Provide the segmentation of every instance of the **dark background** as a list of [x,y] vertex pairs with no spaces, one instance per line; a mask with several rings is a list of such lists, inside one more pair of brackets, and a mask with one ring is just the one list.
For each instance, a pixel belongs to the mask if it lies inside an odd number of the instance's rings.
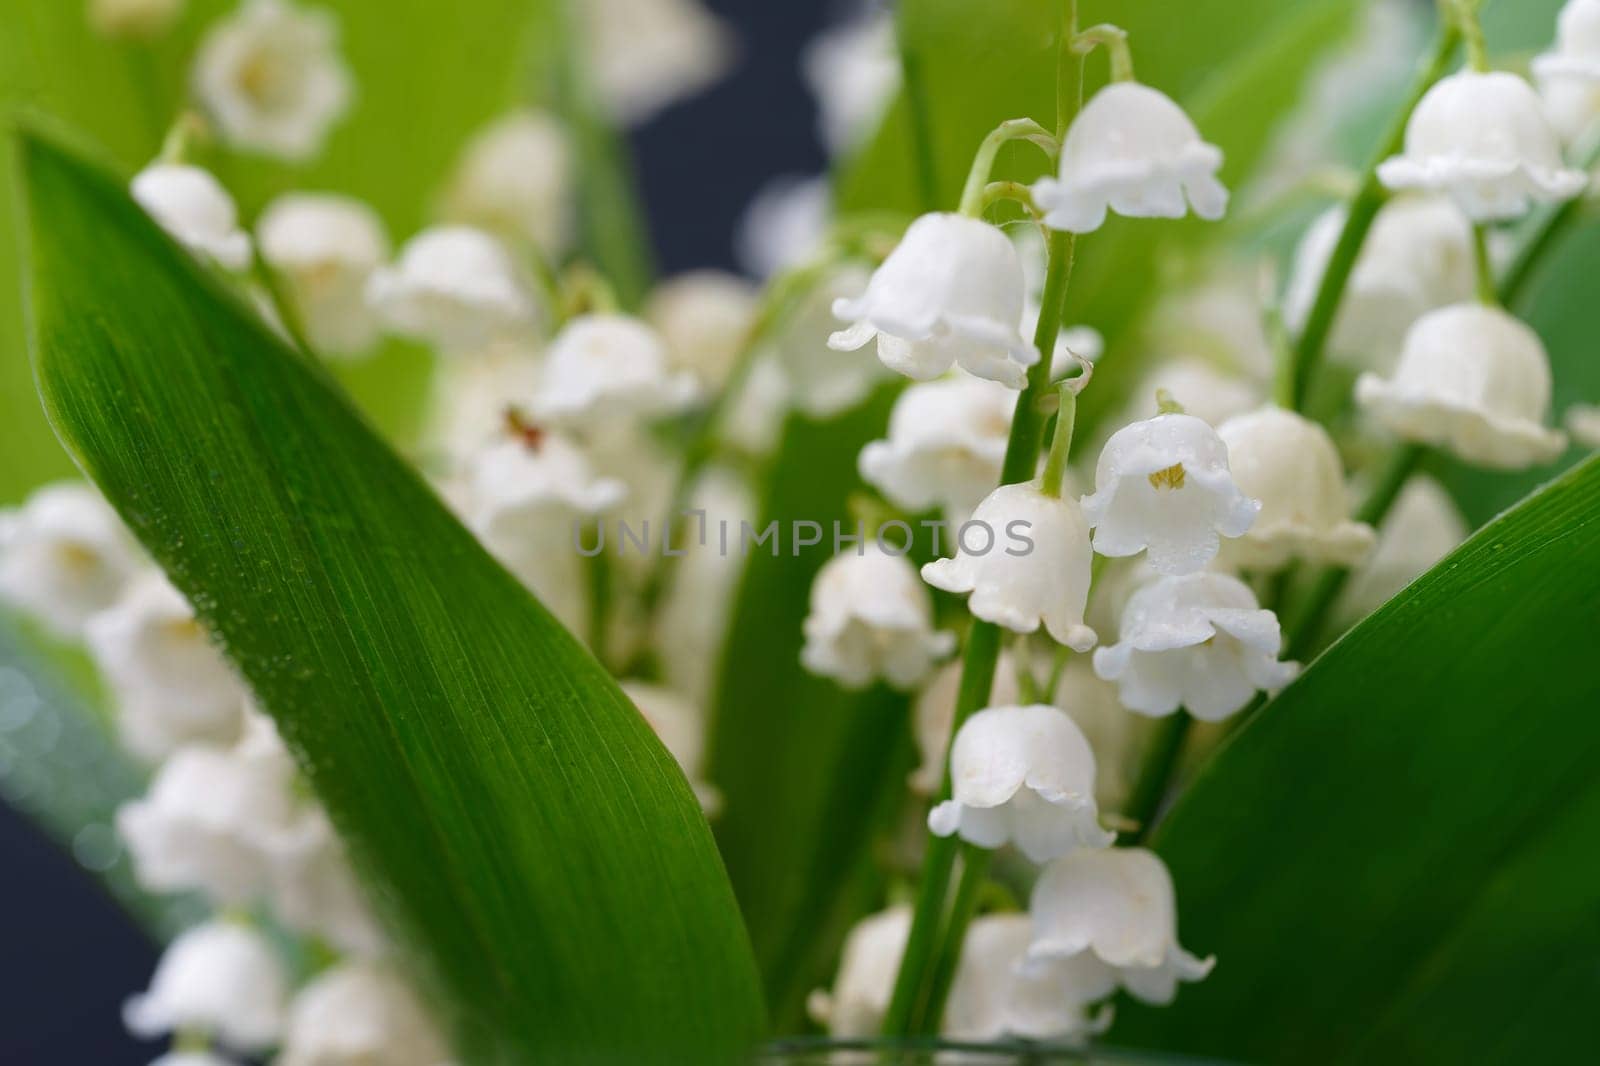
[[[703,94],[676,105],[630,136],[660,267],[667,273],[700,267],[733,268],[732,237],[743,209],[764,182],[779,174],[815,174],[825,167],[825,157],[815,135],[815,109],[798,71],[798,57],[805,43],[842,8],[832,0],[708,0],[707,4],[737,33],[741,46],[737,64],[727,78]],[[147,1063],[165,1049],[163,1044],[139,1044],[126,1034],[120,1021],[122,1000],[145,986],[156,959],[156,949],[67,854],[4,804],[0,808],[0,1066],[120,1066]]]

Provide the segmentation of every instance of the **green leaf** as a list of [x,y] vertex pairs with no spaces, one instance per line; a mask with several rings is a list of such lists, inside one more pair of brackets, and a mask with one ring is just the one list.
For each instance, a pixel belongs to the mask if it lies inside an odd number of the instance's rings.
[[389,912],[463,1019],[464,1052],[475,1061],[736,1062],[762,1030],[762,1006],[747,938],[707,826],[682,773],[604,671],[451,517],[421,480],[378,439],[321,371],[288,351],[125,198],[121,184],[35,132],[18,139],[32,232],[32,320],[37,375],[52,421],[81,464],[180,587],[275,718]]
[[752,937],[777,1032],[800,1030],[806,993],[827,983],[833,959],[852,920],[867,908],[876,878],[867,860],[886,805],[904,794],[911,736],[904,696],[882,689],[853,694],[803,669],[797,653],[813,577],[832,553],[830,544],[796,554],[788,549],[789,522],[817,521],[830,537],[833,520],[847,525],[846,496],[860,487],[855,468],[860,445],[885,427],[889,395],[878,400],[838,420],[818,424],[797,416],[789,421],[783,447],[770,472],[760,525],[778,520],[784,542],[779,556],[754,547],[734,609],[719,685],[711,746],[711,775],[726,796],[725,809],[716,824],[717,836]]
[[1592,844],[1599,837],[1600,675],[1593,667],[1594,626],[1600,595],[1600,459],[1592,459],[1495,521],[1337,644],[1210,760],[1154,836],[1176,880],[1185,946],[1219,958],[1207,981],[1183,989],[1172,1008],[1121,1011],[1113,1040],[1247,1061],[1424,1063],[1576,1061],[1592,1047],[1592,1005],[1600,990],[1600,863]]

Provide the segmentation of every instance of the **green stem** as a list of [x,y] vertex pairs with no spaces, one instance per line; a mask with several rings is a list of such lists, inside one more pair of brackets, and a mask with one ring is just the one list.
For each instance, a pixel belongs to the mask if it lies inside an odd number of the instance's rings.
[[1014,140],[1025,139],[1040,145],[1049,154],[1053,154],[1056,146],[1048,131],[1031,119],[1022,118],[1004,121],[985,137],[974,156],[958,207],[960,213],[974,218],[981,217],[985,206],[989,180],[1000,148]]
[[1372,224],[1385,198],[1385,191],[1377,177],[1377,166],[1403,149],[1406,127],[1413,110],[1426,92],[1447,71],[1461,37],[1454,20],[1444,20],[1433,52],[1418,76],[1386,136],[1364,170],[1356,193],[1348,205],[1344,225],[1321,281],[1312,309],[1294,351],[1291,387],[1287,390],[1294,410],[1303,410],[1348,281]]
[[922,1020],[922,1030],[935,1035],[940,1029],[944,1010],[958,967],[967,929],[983,896],[988,872],[994,858],[991,851],[971,845],[963,845],[961,849],[962,868],[943,939],[944,943],[934,963],[927,1002]]
[[1058,61],[1056,85],[1056,111],[1057,117],[1056,142],[1064,143],[1067,132],[1082,103],[1084,63],[1073,47],[1078,25],[1078,0],[1063,0],[1061,34],[1058,44]]
[[1194,720],[1181,708],[1160,722],[1154,735],[1149,739],[1140,771],[1126,803],[1124,814],[1137,826],[1127,834],[1129,843],[1139,843],[1147,839],[1162,800],[1171,787],[1181,752]]
[[[883,1028],[885,1036],[903,1036],[926,1031],[919,1016],[927,1015],[928,967],[938,943],[957,845],[957,838],[930,836],[924,858],[912,926]],[[1039,320],[1033,341],[1041,360],[1030,369],[1026,386],[1017,400],[1000,484],[1016,484],[1032,480],[1040,449],[1043,414],[1040,403],[1049,388],[1050,365],[1062,319],[1075,246],[1073,235],[1053,231],[1048,242],[1048,267]],[[1000,646],[1000,631],[995,624],[975,619],[967,640],[960,684],[946,751],[966,719],[989,702]],[[937,803],[952,795],[948,760]]]
[[1112,82],[1127,82],[1135,80],[1132,56],[1127,31],[1118,26],[1108,23],[1090,27],[1074,36],[1074,50],[1086,56],[1097,47],[1103,46],[1107,48],[1110,58],[1110,74]]
[[1032,196],[1031,187],[1020,182],[1012,181],[999,181],[988,184],[983,191],[980,215],[985,214],[994,204],[1004,201],[1011,201],[1018,204],[1034,219],[1039,219],[1039,213]]
[[1473,224],[1472,229],[1476,279],[1476,291],[1479,302],[1487,306],[1499,306],[1498,292],[1490,260],[1488,246],[1487,227],[1481,224]]
[[910,44],[907,12],[912,5],[900,4],[896,20],[896,32],[913,157],[915,161],[914,168],[922,212],[936,211],[939,201],[938,181],[930,111],[920,58]]
[[1041,480],[1041,494],[1051,498],[1060,498],[1067,468],[1076,415],[1077,397],[1074,380],[1061,383],[1058,389],[1060,404],[1047,462]]
[[1490,71],[1490,63],[1484,34],[1479,16],[1481,0],[1448,0],[1455,21],[1464,40],[1470,66],[1473,71],[1482,73]]

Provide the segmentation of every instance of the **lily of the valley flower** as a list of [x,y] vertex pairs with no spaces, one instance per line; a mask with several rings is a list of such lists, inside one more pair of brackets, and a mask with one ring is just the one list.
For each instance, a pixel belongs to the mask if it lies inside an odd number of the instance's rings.
[[834,679],[848,688],[864,688],[880,678],[899,688],[909,688],[921,682],[938,660],[949,654],[956,644],[955,634],[934,630],[931,598],[910,561],[885,551],[871,539],[857,551],[846,550],[823,565],[811,588],[810,610],[803,627],[805,643],[801,653],[802,664],[813,673]]
[[1442,79],[1425,95],[1408,120],[1404,152],[1381,163],[1377,173],[1389,189],[1420,189],[1448,194],[1474,222],[1487,222],[1519,218],[1536,202],[1560,202],[1580,194],[1587,184],[1587,175],[1563,165],[1560,141],[1532,87],[1512,73],[1466,71]]
[[952,559],[939,559],[922,567],[923,580],[943,591],[969,595],[968,606],[974,616],[1020,633],[1033,633],[1042,625],[1054,640],[1082,653],[1092,648],[1098,638],[1083,620],[1090,584],[1092,556],[1088,527],[1076,501],[1048,496],[1031,484],[1002,486],[990,494],[975,510],[971,525],[977,528],[970,551],[966,536],[958,536],[958,554]]
[[164,952],[147,991],[129,999],[124,1008],[124,1022],[134,1035],[147,1039],[175,1032],[205,1034],[240,1052],[259,1052],[274,1047],[283,1031],[289,982],[286,969],[265,937],[247,926],[229,921],[215,921],[191,928],[178,936]]
[[1522,322],[1500,309],[1471,302],[1439,310],[1422,317],[1410,331],[1392,379],[1366,373],[1357,381],[1356,399],[1375,421],[1404,439],[1443,446],[1467,462],[1499,469],[1520,469],[1553,460],[1566,447],[1565,435],[1543,425],[1551,403],[1552,382],[1548,355],[1538,335]]
[[[1377,215],[1345,288],[1329,343],[1330,351],[1373,370],[1389,370],[1412,323],[1429,311],[1473,298],[1476,283],[1472,232],[1468,220],[1449,198],[1430,196],[1402,196],[1388,202]],[[1317,218],[1298,246],[1283,309],[1285,325],[1296,335],[1304,328],[1345,221],[1345,209],[1336,206]]]
[[367,291],[368,301],[391,329],[434,345],[449,354],[477,352],[498,339],[519,335],[532,325],[536,308],[509,256],[497,240],[481,230],[462,226],[447,226],[427,230],[411,239],[403,248],[398,263],[373,272]]
[[616,118],[629,125],[643,122],[668,105],[698,92],[719,79],[733,60],[734,47],[727,29],[696,0],[588,0],[575,8],[589,56],[584,68],[590,72],[605,104]]
[[899,395],[891,411],[887,439],[869,442],[860,453],[858,465],[861,478],[901,509],[914,513],[939,506],[953,524],[963,522],[999,481],[1017,396],[1005,386],[961,373],[936,381],[914,384]]
[[1175,894],[1170,874],[1160,858],[1145,849],[1097,849],[1077,851],[1047,866],[1034,888],[1030,904],[1034,934],[1030,955],[1037,959],[1070,959],[1087,952],[1115,970],[1118,981],[1135,999],[1162,1006],[1175,999],[1178,983],[1202,980],[1214,966],[1214,958],[1198,959],[1178,944]]
[[1096,471],[1096,492],[1082,500],[1085,517],[1095,532],[1093,547],[1100,554],[1112,557],[1129,557],[1147,549],[1150,566],[1165,574],[1182,574],[1200,571],[1216,557],[1223,537],[1240,537],[1249,530],[1261,506],[1244,495],[1231,477],[1226,446],[1211,426],[1188,414],[1170,413],[1126,426],[1112,436],[1100,454]]
[[1581,446],[1592,449],[1600,448],[1600,406],[1588,404],[1575,404],[1567,409],[1564,420],[1564,424],[1574,440]]
[[835,156],[843,155],[858,145],[876,127],[901,84],[901,68],[892,13],[886,9],[874,9],[859,17],[823,31],[807,45],[802,55],[802,72],[818,106],[818,125],[823,145]]
[[78,638],[88,618],[116,602],[140,564],[137,550],[115,512],[95,490],[82,483],[60,482],[37,489],[21,507],[0,513],[0,601],[34,617],[62,638]]
[[928,816],[930,830],[941,837],[956,834],[969,843],[991,849],[1013,842],[1031,861],[1044,862],[1081,847],[1104,847],[1116,837],[1099,826],[1095,794],[1095,758],[1079,727],[1060,709],[1045,705],[990,707],[969,717],[957,734],[951,752],[952,798],[937,805]]
[[210,260],[226,270],[241,271],[249,265],[251,254],[250,238],[238,225],[237,208],[232,198],[212,174],[201,168],[184,164],[156,163],[137,174],[131,184],[131,196],[170,236],[199,257]]
[[1203,141],[1192,121],[1175,102],[1160,91],[1125,80],[1104,87],[1088,102],[1069,130],[1061,149],[1059,177],[1042,179],[1032,188],[1035,201],[1045,212],[1045,225],[1076,233],[1090,233],[1103,226],[1108,211],[1139,218],[1182,218],[1191,208],[1201,219],[1219,220],[1226,211],[1228,192],[1216,177],[1224,159],[1220,149]]
[[187,600],[157,571],[149,571],[134,580],[115,604],[87,620],[84,638],[116,701],[120,736],[137,755],[157,760],[184,743],[203,741],[229,743],[239,736],[243,722],[244,690],[234,671],[212,645]]
[[682,769],[699,801],[703,812],[710,816],[715,814],[721,807],[721,793],[704,778],[705,766],[705,716],[679,695],[663,687],[636,681],[622,683],[623,690]]
[[690,373],[706,390],[716,390],[724,384],[747,343],[759,307],[760,295],[753,285],[741,277],[717,271],[704,270],[682,274],[664,281],[652,291],[644,312],[644,319],[658,332],[674,369]]
[[1248,586],[1233,577],[1211,571],[1176,577],[1162,577],[1133,593],[1123,610],[1119,643],[1095,650],[1095,673],[1119,684],[1119,695],[1127,709],[1153,716],[1169,715],[1182,707],[1202,721],[1219,721],[1242,709],[1258,689],[1273,691],[1286,685],[1297,673],[1298,665],[1278,661],[1282,633],[1275,613],[1262,609]]
[[814,990],[807,999],[807,1011],[811,1018],[837,1038],[878,1036],[889,1007],[896,976],[911,928],[912,914],[910,906],[902,904],[864,918],[851,929],[842,948],[838,973],[830,991]]
[[338,51],[338,25],[329,11],[298,6],[285,0],[248,0],[235,12],[217,24],[204,37],[195,61],[193,80],[194,94],[225,140],[240,148],[292,160],[306,160],[319,152],[332,125],[347,111],[352,95],[351,77]]
[[322,972],[295,995],[290,1005],[276,1066],[364,1066],[381,1062],[385,1066],[439,1066],[452,1060],[438,1028],[415,993],[390,966],[370,961],[343,962]]
[[1161,361],[1149,368],[1130,392],[1130,399],[1113,425],[1122,425],[1151,418],[1160,413],[1159,395],[1166,393],[1188,413],[1213,426],[1256,408],[1265,400],[1267,391],[1259,382],[1198,356],[1187,356]]
[[673,370],[661,338],[642,321],[622,314],[587,314],[568,323],[550,346],[532,408],[538,417],[562,424],[628,421],[635,418],[663,415],[683,410],[701,393],[692,373]]
[[388,240],[377,214],[360,200],[331,194],[286,194],[267,207],[256,229],[262,257],[280,275],[311,347],[323,355],[350,356],[366,353],[378,339],[379,325],[364,296],[369,279],[388,257]]
[[342,952],[370,958],[386,954],[391,944],[370,908],[365,892],[351,867],[343,845],[322,808],[308,802],[295,815],[292,824],[268,841],[268,893],[273,915],[289,929],[315,937]]
[[1353,571],[1335,610],[1335,617],[1349,625],[1367,616],[1431,568],[1464,541],[1471,530],[1448,492],[1438,482],[1419,474],[1407,482],[1379,528],[1376,547],[1363,565]]
[[444,214],[453,221],[486,229],[508,239],[528,241],[546,254],[558,253],[568,245],[571,235],[573,160],[567,134],[556,118],[542,112],[523,110],[501,116],[468,141],[444,197]]
[[873,275],[863,296],[836,300],[834,315],[853,324],[829,338],[838,350],[853,351],[876,339],[879,359],[891,369],[921,382],[940,377],[957,364],[972,374],[1018,389],[1024,386],[1027,369],[1039,360],[1039,353],[1021,336],[1019,327],[1024,309],[1024,276],[1016,248],[997,227],[957,214],[937,213],[922,216],[912,224],[897,247]]
[[1568,143],[1578,143],[1600,122],[1600,0],[1568,0],[1559,17],[1555,49],[1533,59],[1533,68],[1551,123]]
[[1298,414],[1273,406],[1226,421],[1217,431],[1227,447],[1232,475],[1240,490],[1261,503],[1262,509],[1248,532],[1224,545],[1223,557],[1244,570],[1277,570],[1297,559],[1348,566],[1361,562],[1376,539],[1370,526],[1350,520],[1342,465],[1333,440],[1320,425]]
[[976,918],[968,929],[945,1017],[945,1035],[953,1039],[979,1041],[1013,1038],[1076,1042],[1104,1031],[1112,1021],[1112,1009],[1092,1010],[1092,1005],[1110,995],[1116,988],[1116,972],[1089,952],[1065,959],[1030,959],[1028,955],[1033,936],[1032,920],[1026,913],[997,913]]
[[[921,764],[908,778],[908,785],[921,796],[929,797],[938,791],[945,771],[947,752],[963,666],[960,661],[954,661],[942,667],[919,693],[913,708],[913,728]],[[989,700],[996,706],[1018,705],[1022,702],[1016,664],[1008,652],[1002,651],[998,657]]]
[[88,14],[90,25],[98,33],[110,38],[147,40],[158,36],[170,27],[182,11],[186,0],[90,0]]
[[123,805],[116,814],[117,829],[132,857],[135,875],[141,885],[154,892],[199,891],[221,906],[244,905],[262,896],[269,885],[274,849],[293,824],[297,811],[294,767],[267,718],[253,715],[242,739],[231,748],[197,744],[178,749],[158,770],[145,796]]

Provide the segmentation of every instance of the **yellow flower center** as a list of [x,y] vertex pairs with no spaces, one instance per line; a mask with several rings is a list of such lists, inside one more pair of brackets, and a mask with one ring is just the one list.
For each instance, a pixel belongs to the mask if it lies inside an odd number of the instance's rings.
[[1184,488],[1186,476],[1185,468],[1182,463],[1178,463],[1148,475],[1148,479],[1153,488],[1158,490],[1165,489],[1178,490]]

